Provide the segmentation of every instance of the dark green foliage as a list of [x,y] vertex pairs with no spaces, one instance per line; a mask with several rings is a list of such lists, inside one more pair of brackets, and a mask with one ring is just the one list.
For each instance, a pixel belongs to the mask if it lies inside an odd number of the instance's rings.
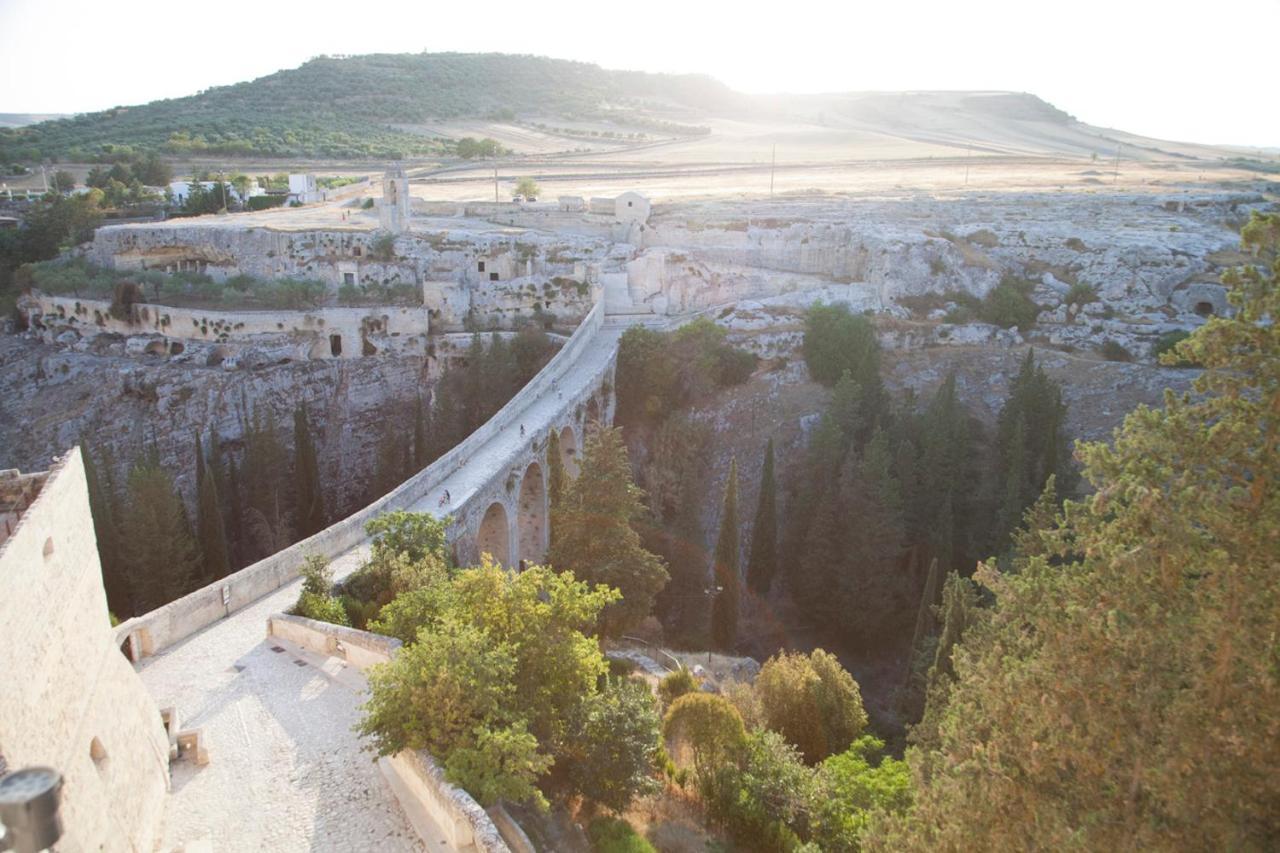
[[1035,283],[1006,274],[984,299],[979,310],[979,317],[985,322],[1006,328],[1015,327],[1024,331],[1034,325],[1040,308],[1031,298]]
[[594,853],[657,853],[656,849],[646,840],[637,834],[628,822],[620,818],[600,816],[593,819],[588,827],[588,834]]
[[[998,419],[995,449],[997,456],[996,482],[1001,490],[1000,503],[993,530],[995,550],[1002,550],[1007,546],[1009,537],[1021,522],[1024,512],[1042,492],[1049,478],[1054,476],[1058,489],[1068,493],[1072,491],[1077,478],[1071,462],[1071,442],[1065,428],[1066,407],[1061,398],[1061,388],[1035,363],[1034,350],[1029,350]],[[957,567],[947,566],[948,571]]]
[[690,670],[682,666],[681,668],[663,677],[658,686],[658,695],[664,709],[668,707],[679,697],[698,690],[698,683]]
[[653,695],[645,682],[628,678],[610,678],[600,692],[585,697],[576,709],[570,724],[573,732],[557,760],[556,773],[569,782],[569,790],[595,803],[618,812],[625,810],[634,797],[656,791],[655,760],[659,740],[660,720]]
[[306,538],[324,529],[326,522],[325,502],[320,476],[316,448],[314,444],[304,404],[296,408],[294,414],[294,462],[293,479],[295,487],[296,528],[299,538]]
[[88,495],[103,576],[103,581],[110,610],[125,617],[136,614],[131,602],[120,524],[122,520],[120,503],[113,481],[113,457],[105,447],[100,453],[101,464],[97,461],[88,445],[81,441],[82,457],[85,469]]
[[920,723],[912,727],[909,738],[912,745],[934,750],[938,744],[938,722],[956,676],[952,653],[967,629],[979,618],[979,602],[978,587],[973,581],[951,572],[943,587],[941,604],[937,608],[941,629],[934,647],[934,656],[925,679],[925,709]]
[[181,156],[216,156],[359,158],[397,159],[442,153],[446,144],[399,128],[435,120],[485,116],[497,110],[544,115],[592,116],[606,104],[650,97],[704,108],[732,101],[732,92],[710,78],[691,75],[658,75],[606,70],[589,64],[529,56],[491,54],[421,53],[314,58],[300,66],[244,83],[212,88],[196,95],[109,110],[0,131],[0,160],[30,161],[57,156],[75,161],[127,159],[143,149]]
[[197,541],[203,568],[203,580],[207,582],[226,576],[231,570],[229,547],[223,516],[223,506],[218,486],[218,479],[203,451],[200,439],[197,434],[196,445],[197,491]]
[[878,394],[880,389],[879,366],[879,346],[874,323],[866,316],[853,314],[846,305],[818,305],[811,307],[806,315],[803,352],[810,374],[816,382],[833,386],[846,372],[869,395]]
[[248,542],[246,552],[250,561],[262,558],[276,552],[293,541],[293,529],[285,511],[281,484],[288,483],[288,457],[271,418],[255,409],[252,413],[245,432],[242,470],[245,478],[244,527]]
[[429,431],[428,417],[430,413],[419,396],[415,401],[413,432],[413,468],[415,472],[420,471],[428,465],[430,461]]
[[746,381],[754,368],[756,358],[725,343],[725,330],[706,318],[700,318],[672,332],[661,332],[641,327],[631,327],[620,339],[617,372],[618,398],[616,421],[623,426],[656,425],[672,412],[693,404],[705,402],[715,390]]
[[1199,366],[1178,357],[1176,354],[1166,357],[1166,353],[1173,353],[1178,344],[1190,337],[1190,333],[1184,330],[1174,330],[1161,335],[1153,345],[1151,352],[1152,358],[1164,365],[1183,368]]
[[1125,347],[1121,344],[1113,340],[1106,340],[1099,349],[1099,353],[1108,361],[1127,362],[1133,361],[1133,354]]
[[714,554],[711,574],[713,581],[721,590],[713,598],[713,606],[711,616],[711,641],[714,648],[731,651],[736,641],[740,601],[739,532],[737,513],[737,473],[736,460],[732,460],[725,489],[720,518],[720,529]]
[[587,436],[579,476],[567,486],[552,524],[557,532],[548,561],[560,571],[568,570],[582,580],[615,588],[622,592],[622,600],[610,605],[603,614],[602,632],[613,637],[637,624],[651,613],[654,598],[670,578],[662,560],[644,548],[632,524],[643,516],[642,492],[632,481],[627,451],[617,428],[597,428]]
[[751,548],[746,573],[746,582],[751,591],[758,595],[766,595],[776,573],[777,561],[777,537],[776,488],[774,469],[774,443],[771,437],[767,443],[762,472],[758,503],[752,530]]
[[496,335],[487,344],[480,334],[473,335],[464,366],[447,367],[434,388],[429,419],[430,427],[428,463],[447,452],[492,416],[549,361],[556,347],[543,330],[526,326],[509,342]]
[[127,488],[127,512],[121,517],[121,531],[128,589],[133,612],[145,613],[180,597],[191,590],[199,569],[199,555],[184,507],[174,488],[171,477],[162,469],[153,453],[148,453],[135,463],[129,474]]
[[1077,282],[1071,286],[1063,300],[1065,304],[1080,307],[1098,301],[1098,297],[1096,289],[1091,285],[1081,282]]
[[778,734],[771,731],[757,731],[747,735],[741,763],[721,765],[709,784],[701,784],[700,789],[710,817],[725,828],[732,838],[746,849],[782,853],[799,849],[802,837],[809,834],[809,814],[813,799],[813,774],[802,761],[797,750]]

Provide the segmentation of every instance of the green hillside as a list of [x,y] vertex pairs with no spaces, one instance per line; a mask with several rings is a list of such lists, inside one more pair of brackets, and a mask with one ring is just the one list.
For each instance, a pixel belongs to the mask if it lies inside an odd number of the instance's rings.
[[395,127],[440,119],[502,115],[578,118],[598,117],[605,105],[643,109],[647,104],[705,109],[729,103],[736,96],[723,85],[705,76],[652,74],[606,70],[591,64],[531,56],[439,53],[435,54],[380,54],[343,58],[322,57],[253,81],[210,89],[196,95],[109,110],[17,128],[0,129],[0,160],[29,161],[47,157],[67,161],[111,160],[135,150],[155,150],[176,155],[207,153],[220,155],[394,158],[439,153],[441,143]]

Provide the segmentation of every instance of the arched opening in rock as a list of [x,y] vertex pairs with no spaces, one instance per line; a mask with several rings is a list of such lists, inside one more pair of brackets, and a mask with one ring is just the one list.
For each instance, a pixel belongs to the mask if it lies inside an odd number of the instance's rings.
[[176,341],[172,341],[169,345],[169,355],[179,355],[183,353],[185,348],[183,343]]
[[561,430],[559,438],[561,458],[561,463],[566,475],[570,478],[576,478],[579,472],[577,439],[572,426],[566,426]]
[[342,353],[342,339],[340,334],[332,334],[329,336],[330,346],[330,354],[334,357],[339,357]]
[[546,490],[542,468],[536,461],[528,466],[521,480],[518,508],[519,562],[531,564],[539,563],[544,559],[547,539],[548,510]]
[[1194,309],[1197,314],[1203,317],[1211,317],[1214,313],[1214,309],[1212,303],[1207,301],[1200,301],[1195,304]]
[[162,355],[166,354],[167,350],[165,343],[162,341],[152,341],[145,346],[144,354],[149,355]]
[[496,561],[504,565],[510,565],[511,561],[508,519],[505,507],[499,502],[494,502],[487,509],[482,519],[476,538],[477,551],[481,554],[488,554]]

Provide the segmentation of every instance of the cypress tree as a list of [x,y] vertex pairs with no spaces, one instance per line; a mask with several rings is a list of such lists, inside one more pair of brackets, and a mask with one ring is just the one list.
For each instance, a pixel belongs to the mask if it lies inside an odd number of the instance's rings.
[[113,613],[128,615],[132,613],[126,579],[123,575],[122,548],[119,526],[119,511],[112,473],[112,458],[108,449],[101,450],[102,464],[100,469],[87,445],[82,441],[81,446],[91,513],[93,520],[105,590],[109,607]]
[[774,467],[774,443],[771,437],[767,443],[756,513],[753,525],[751,547],[746,576],[747,586],[757,595],[766,595],[776,572],[777,552],[776,489]]
[[197,470],[205,472],[198,477],[197,514],[197,539],[203,567],[203,577],[206,582],[225,576],[230,572],[230,560],[221,502],[217,487],[217,481],[207,461],[199,450],[199,439],[197,435]]
[[938,747],[938,724],[948,700],[951,687],[956,678],[952,653],[967,629],[978,619],[979,607],[978,589],[976,583],[953,572],[948,575],[942,591],[942,602],[940,606],[941,627],[932,662],[926,677],[924,693],[925,703],[923,715],[919,723],[911,728],[909,740],[915,746],[931,749]]
[[154,452],[149,452],[133,466],[128,479],[128,495],[130,512],[123,517],[122,532],[128,569],[127,580],[134,613],[144,613],[178,598],[189,590],[199,562],[198,551],[189,526],[184,505],[174,490],[172,479],[159,464]]
[[248,562],[245,556],[247,544],[245,537],[244,509],[239,471],[234,459],[229,458],[227,471],[228,493],[228,510],[225,523],[229,544],[229,553],[230,563],[233,568],[241,567]]
[[415,471],[420,471],[430,463],[430,451],[428,440],[427,418],[428,414],[427,408],[419,395],[415,405],[413,435],[413,464]]
[[645,549],[633,524],[644,516],[643,493],[632,481],[630,464],[619,428],[602,427],[588,433],[578,476],[565,485],[558,510],[551,524],[557,533],[547,560],[559,571],[571,570],[579,580],[618,588],[624,599],[606,607],[601,617],[601,631],[612,637],[637,624],[650,614],[655,597],[670,578],[663,560]]
[[713,560],[713,582],[722,589],[713,599],[711,622],[712,645],[723,650],[730,650],[735,646],[740,595],[739,562],[739,532],[737,516],[737,473],[736,459],[731,461],[729,475],[724,494],[719,534]]
[[877,430],[861,454],[851,453],[841,477],[840,494],[844,570],[839,577],[838,597],[841,621],[865,642],[884,634],[885,627],[899,616],[897,602],[905,580],[897,572],[903,547],[904,529],[899,485],[893,474],[888,439],[884,432]]
[[935,557],[931,562],[926,576],[926,580],[919,607],[912,643],[913,654],[919,651],[927,640],[936,631],[936,620],[934,609],[938,594],[939,576],[939,560]]
[[[554,513],[561,503],[565,482],[565,473],[561,451],[559,435],[557,430],[551,429],[547,447],[548,495],[549,509]],[[554,527],[551,532],[554,537]]]
[[317,453],[312,439],[305,406],[304,404],[296,408],[294,414],[294,481],[296,492],[297,533],[301,539],[324,529],[326,516],[318,467]]
[[261,416],[256,408],[252,415],[250,428],[246,431],[244,462],[245,491],[244,524],[254,545],[247,559],[255,559],[275,553],[280,543],[292,541],[290,527],[281,510],[280,485],[286,478],[287,454],[277,435],[275,425],[270,416]]

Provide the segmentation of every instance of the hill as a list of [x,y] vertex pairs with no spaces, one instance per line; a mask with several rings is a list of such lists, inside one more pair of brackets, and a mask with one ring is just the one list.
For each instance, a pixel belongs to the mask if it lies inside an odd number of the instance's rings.
[[441,153],[442,141],[407,130],[404,126],[451,118],[537,116],[570,119],[608,118],[615,123],[638,128],[654,122],[648,110],[705,110],[730,103],[737,97],[728,88],[706,76],[653,74],[606,70],[591,64],[539,57],[495,54],[378,54],[340,58],[324,57],[248,82],[210,89],[195,95],[0,130],[0,159],[29,160],[51,157],[79,162],[115,159],[134,150],[156,150],[176,155],[201,154],[295,157],[394,158]]

